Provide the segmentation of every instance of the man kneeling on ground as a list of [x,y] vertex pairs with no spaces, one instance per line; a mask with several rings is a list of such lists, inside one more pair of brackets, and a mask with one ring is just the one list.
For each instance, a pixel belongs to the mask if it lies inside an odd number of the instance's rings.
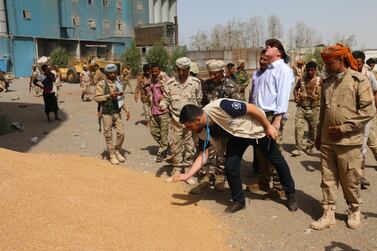
[[287,196],[287,206],[289,210],[296,211],[298,207],[294,181],[292,177],[287,163],[278,148],[275,140],[278,136],[278,132],[268,121],[263,111],[256,107],[255,105],[231,99],[219,99],[206,105],[203,109],[198,106],[190,104],[184,106],[181,111],[180,116],[180,123],[184,124],[186,128],[195,132],[198,136],[200,145],[203,149],[200,153],[187,173],[178,175],[175,180],[185,181],[198,172],[207,158],[209,145],[213,144],[219,153],[226,152],[225,167],[225,171],[232,196],[233,203],[226,208],[225,212],[230,213],[234,213],[245,208],[245,199],[240,174],[240,164],[244,153],[248,146],[252,145],[261,151],[277,170],[281,182]]

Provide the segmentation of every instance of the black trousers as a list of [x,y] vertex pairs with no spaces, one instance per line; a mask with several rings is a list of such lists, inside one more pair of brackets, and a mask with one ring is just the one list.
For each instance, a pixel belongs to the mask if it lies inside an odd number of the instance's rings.
[[245,196],[242,187],[242,183],[240,175],[240,166],[243,155],[247,148],[247,147],[251,145],[261,151],[264,156],[268,159],[275,168],[277,172],[283,188],[287,195],[295,193],[295,186],[294,181],[291,175],[289,167],[274,139],[269,139],[267,136],[260,139],[251,139],[236,137],[231,137],[227,143],[225,165],[225,171],[232,196],[233,201],[237,201],[245,204]]

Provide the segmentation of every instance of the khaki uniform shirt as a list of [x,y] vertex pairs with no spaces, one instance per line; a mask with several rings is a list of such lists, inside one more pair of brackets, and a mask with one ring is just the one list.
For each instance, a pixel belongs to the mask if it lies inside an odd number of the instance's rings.
[[91,82],[91,78],[90,73],[89,71],[82,71],[81,76],[81,82],[83,83],[87,83]]
[[161,108],[168,108],[172,117],[174,121],[179,122],[179,117],[182,107],[187,104],[192,104],[200,106],[202,101],[203,95],[200,80],[190,75],[184,83],[180,83],[178,79],[172,79],[165,85],[164,92],[165,99],[163,99],[160,103]]
[[[109,86],[110,92],[117,91],[115,92],[120,92],[123,90],[117,90],[115,83],[115,81],[112,81],[108,79],[106,79],[98,82],[96,86],[95,94],[94,98],[97,103],[103,102],[111,99],[111,98],[110,94],[106,94],[104,93],[105,81],[107,81],[107,83]],[[125,102],[123,102],[123,106],[122,107],[118,107],[126,111],[129,111],[127,106]],[[123,94],[123,101],[124,99],[124,92]]]
[[140,99],[143,103],[147,103],[150,105],[151,102],[150,97],[150,92],[149,92],[147,87],[150,85],[150,78],[147,78],[143,75],[137,79],[137,84],[135,90],[135,98],[139,98],[139,94],[140,95]]
[[97,85],[99,81],[107,79],[105,74],[103,73],[98,69],[98,71],[97,69],[93,78],[94,84]]
[[[320,117],[320,121],[318,129],[318,136],[323,144],[348,145],[362,145],[363,141],[363,131],[365,126],[372,118],[376,112],[371,86],[368,79],[362,74],[351,69],[347,69],[342,76],[330,76],[323,80],[321,100]],[[339,125],[343,136],[340,138],[334,139],[329,133],[329,126]]]

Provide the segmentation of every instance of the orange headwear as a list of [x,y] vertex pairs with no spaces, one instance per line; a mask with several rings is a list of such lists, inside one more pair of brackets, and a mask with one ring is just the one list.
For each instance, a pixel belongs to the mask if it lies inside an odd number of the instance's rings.
[[321,56],[325,63],[338,58],[343,57],[347,62],[351,69],[358,71],[357,70],[357,65],[356,61],[353,57],[351,52],[349,48],[340,43],[336,43],[338,44],[332,46],[326,47],[322,50],[321,55]]

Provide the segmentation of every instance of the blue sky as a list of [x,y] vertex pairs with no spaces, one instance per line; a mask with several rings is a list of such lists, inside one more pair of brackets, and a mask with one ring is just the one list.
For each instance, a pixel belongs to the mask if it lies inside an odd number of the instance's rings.
[[285,39],[288,39],[288,31],[299,21],[304,21],[308,27],[314,29],[321,37],[324,43],[333,42],[335,32],[346,35],[355,35],[358,43],[353,49],[377,49],[377,0],[273,0],[182,0],[178,0],[179,42],[187,45],[190,41],[190,36],[194,35],[198,30],[209,31],[217,24],[223,24],[235,17],[245,21],[254,16],[260,16],[264,18],[267,25],[267,18],[272,15],[278,16],[282,24]]

